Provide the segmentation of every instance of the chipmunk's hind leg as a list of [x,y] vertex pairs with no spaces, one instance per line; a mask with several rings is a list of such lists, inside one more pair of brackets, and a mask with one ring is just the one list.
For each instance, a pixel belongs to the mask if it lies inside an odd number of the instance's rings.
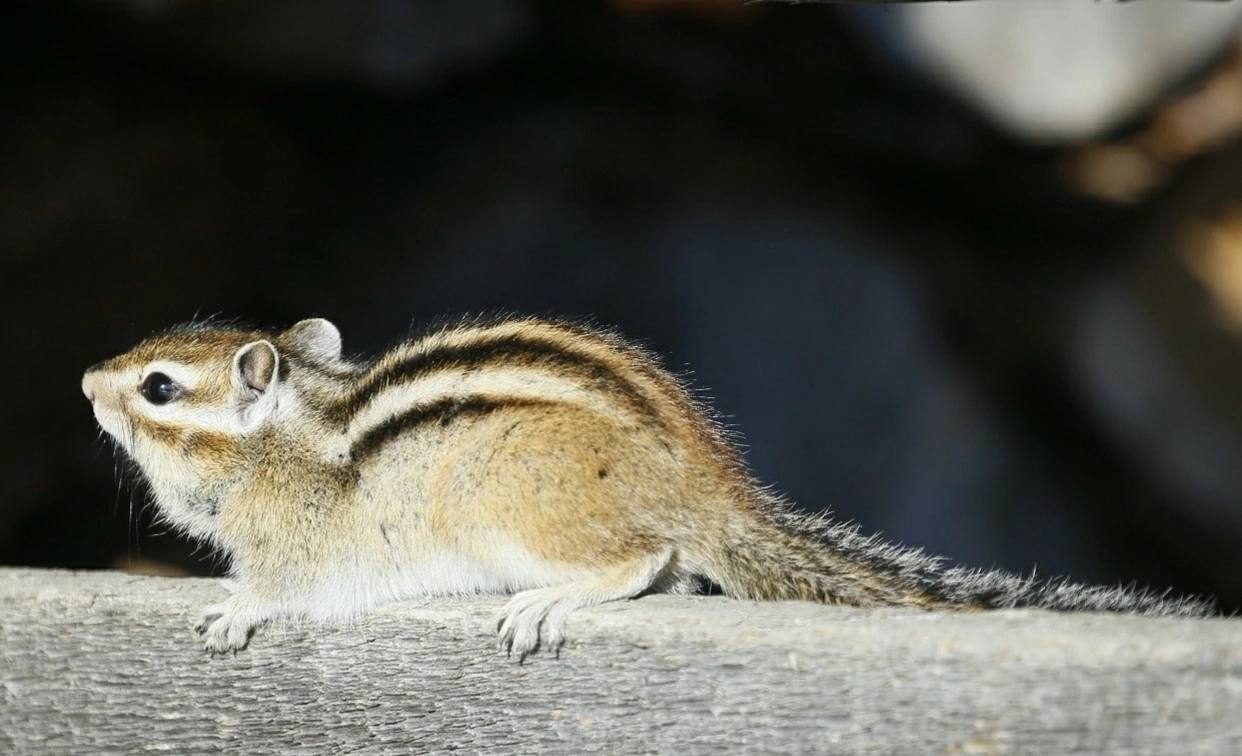
[[622,563],[591,577],[566,584],[524,591],[514,595],[502,611],[498,620],[499,647],[511,655],[516,654],[520,662],[539,648],[557,653],[564,642],[564,626],[567,616],[576,609],[611,601],[636,597],[653,586],[671,562],[673,552],[671,546],[653,554]]

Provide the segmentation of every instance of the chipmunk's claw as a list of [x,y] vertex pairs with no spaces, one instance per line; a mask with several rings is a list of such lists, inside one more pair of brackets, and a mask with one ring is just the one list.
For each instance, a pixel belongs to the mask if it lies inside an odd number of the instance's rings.
[[195,631],[201,636],[205,636],[204,647],[212,656],[223,655],[231,651],[234,655],[247,646],[256,628],[269,619],[269,614],[262,605],[242,590],[225,601],[206,607],[201,614],[199,622],[195,626]]

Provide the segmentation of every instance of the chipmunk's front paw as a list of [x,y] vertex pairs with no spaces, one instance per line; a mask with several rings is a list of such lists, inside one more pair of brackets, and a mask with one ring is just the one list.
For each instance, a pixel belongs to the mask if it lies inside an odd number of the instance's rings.
[[555,587],[523,591],[515,595],[502,611],[498,620],[498,646],[510,655],[516,655],[520,664],[529,655],[542,648],[557,654],[564,643],[565,608],[561,591]]
[[269,619],[269,613],[248,594],[243,591],[235,594],[223,602],[206,607],[201,614],[199,622],[195,625],[195,631],[204,637],[204,648],[213,655],[239,651],[245,648],[255,629]]

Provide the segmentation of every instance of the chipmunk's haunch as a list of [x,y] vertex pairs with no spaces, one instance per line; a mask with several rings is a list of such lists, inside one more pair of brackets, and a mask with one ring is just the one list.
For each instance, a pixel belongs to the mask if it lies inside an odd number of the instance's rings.
[[687,592],[710,580],[731,596],[762,600],[801,599],[860,606],[901,605],[932,608],[1033,606],[1198,615],[1210,608],[1198,601],[1061,583],[1041,584],[1000,573],[941,569],[937,559],[861,536],[852,528],[796,514],[752,480],[730,440],[684,388],[643,351],[604,331],[532,319],[466,322],[402,344],[370,363],[343,360],[339,332],[329,321],[312,318],[278,334],[199,323],[173,328],[88,371],[82,385],[100,424],[140,466],[167,521],[227,554],[240,587],[226,602],[205,609],[201,626],[212,652],[241,649],[256,626],[273,617],[344,617],[402,597],[463,592],[514,592],[498,626],[502,645],[523,657],[537,647],[558,648],[566,615],[576,608],[655,591]]

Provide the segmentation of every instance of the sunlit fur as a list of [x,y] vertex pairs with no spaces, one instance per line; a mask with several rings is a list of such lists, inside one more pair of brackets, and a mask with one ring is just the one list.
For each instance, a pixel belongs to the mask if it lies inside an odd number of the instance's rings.
[[[240,587],[228,600],[207,609],[201,626],[209,651],[241,649],[255,626],[274,618],[350,618],[378,604],[412,596],[475,592],[517,593],[499,618],[500,644],[522,657],[539,647],[559,647],[566,615],[577,607],[659,591],[685,592],[712,583],[731,596],[765,600],[798,599],[862,606],[892,605],[931,608],[1045,607],[1194,615],[1210,611],[1206,602],[1061,583],[1042,584],[1001,573],[942,569],[939,560],[860,535],[855,528],[799,514],[751,479],[732,440],[682,385],[643,350],[606,331],[565,323],[515,318],[457,323],[405,342],[369,363],[344,359],[336,326],[315,318],[278,333],[207,323],[175,327],[88,371],[82,382],[100,424],[141,467],[164,519],[223,553]],[[170,376],[180,389],[175,399],[161,406],[143,399],[139,387],[154,370]]]

